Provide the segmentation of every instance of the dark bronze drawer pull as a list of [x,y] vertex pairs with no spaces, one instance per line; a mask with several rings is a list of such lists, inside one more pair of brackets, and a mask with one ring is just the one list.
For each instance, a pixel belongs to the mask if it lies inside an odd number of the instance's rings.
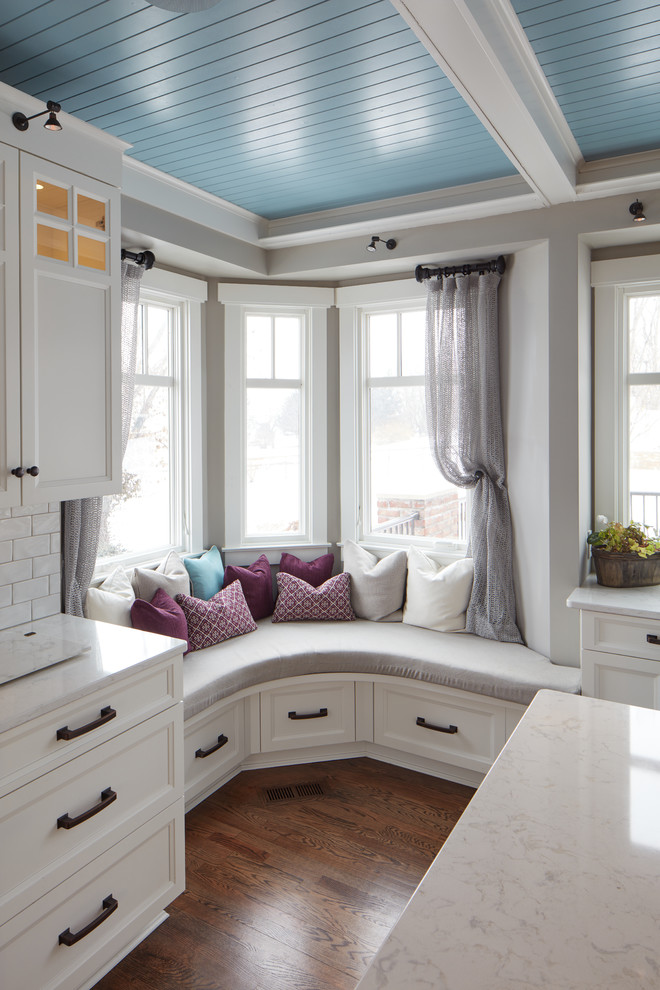
[[94,730],[104,724],[116,717],[117,713],[112,707],[106,706],[101,710],[99,718],[91,722],[76,729],[69,729],[68,725],[57,730],[56,735],[57,740],[70,740]]
[[106,808],[116,800],[117,793],[109,787],[101,792],[101,801],[91,808],[72,819],[68,813],[61,816],[57,819],[57,829],[62,828],[69,829],[73,828],[94,816]]
[[322,708],[317,712],[305,714],[299,714],[294,711],[288,713],[288,718],[292,720],[300,720],[320,718],[328,716],[328,708]]
[[458,732],[458,728],[454,725],[450,725],[447,727],[434,725],[426,722],[425,718],[417,716],[416,725],[431,730],[450,734],[454,734]]
[[648,644],[655,645],[660,645],[660,639],[657,635],[651,634],[647,634],[646,640]]
[[223,734],[218,736],[216,745],[207,750],[200,748],[196,750],[195,755],[196,758],[205,758],[216,752],[228,743],[228,737]]
[[59,935],[58,944],[62,944],[67,946],[71,946],[85,937],[89,934],[109,917],[118,907],[118,902],[112,895],[108,895],[102,902],[103,911],[91,922],[79,931],[73,934],[69,927]]

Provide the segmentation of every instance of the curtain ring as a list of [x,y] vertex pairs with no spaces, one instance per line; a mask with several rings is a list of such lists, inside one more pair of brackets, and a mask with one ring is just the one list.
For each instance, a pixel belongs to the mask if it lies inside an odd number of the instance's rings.
[[475,483],[475,484],[483,478],[484,474],[484,472],[480,470],[476,470],[474,475]]

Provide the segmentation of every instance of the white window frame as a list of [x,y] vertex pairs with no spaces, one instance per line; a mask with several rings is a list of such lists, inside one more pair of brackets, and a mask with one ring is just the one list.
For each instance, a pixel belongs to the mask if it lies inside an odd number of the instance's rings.
[[594,293],[594,528],[600,528],[598,517],[629,523],[630,508],[627,496],[629,473],[628,442],[627,378],[628,374],[626,300],[629,295],[641,291],[660,291],[660,255],[592,262],[591,281]]
[[336,289],[336,298],[340,316],[340,405],[341,525],[342,541],[350,539],[378,554],[415,545],[431,553],[440,560],[449,562],[465,556],[467,543],[421,537],[404,537],[393,534],[373,535],[365,532],[363,506],[369,497],[369,476],[364,453],[368,432],[368,413],[366,409],[366,377],[365,359],[366,347],[363,331],[365,313],[372,313],[425,309],[427,295],[425,285],[405,279]]
[[203,455],[204,437],[202,358],[202,305],[208,298],[208,287],[206,281],[153,268],[143,274],[140,286],[140,302],[161,304],[175,309],[177,322],[172,371],[176,382],[178,421],[172,454],[176,473],[174,504],[170,510],[178,516],[175,523],[179,539],[174,543],[142,553],[130,553],[106,560],[95,568],[95,575],[101,576],[108,573],[119,564],[126,567],[156,563],[171,550],[184,553],[201,549],[203,545],[204,517],[203,493],[204,489]]
[[[223,548],[226,563],[249,564],[257,553],[265,553],[271,563],[278,563],[282,550],[291,550],[303,559],[311,559],[328,550],[327,533],[327,309],[334,304],[334,290],[321,288],[219,283],[218,298],[225,308],[225,544]],[[246,382],[245,315],[260,313],[266,315],[302,315],[304,328],[303,394],[306,400],[303,412],[302,447],[303,467],[301,516],[304,524],[300,533],[292,536],[248,537],[245,532],[246,480]]]

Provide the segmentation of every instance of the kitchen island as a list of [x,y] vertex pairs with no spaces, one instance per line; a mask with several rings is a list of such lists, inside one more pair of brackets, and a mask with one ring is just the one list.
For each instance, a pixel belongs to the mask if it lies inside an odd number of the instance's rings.
[[542,690],[535,698],[359,984],[359,990],[599,990],[658,990],[660,979],[660,712],[589,698]]

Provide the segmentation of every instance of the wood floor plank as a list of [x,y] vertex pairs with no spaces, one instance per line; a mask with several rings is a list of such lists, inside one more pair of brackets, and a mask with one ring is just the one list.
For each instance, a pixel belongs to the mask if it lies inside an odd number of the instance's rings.
[[[353,990],[367,966],[473,794],[473,789],[368,759],[359,759],[243,772],[191,811],[186,820],[186,890],[168,909],[170,917],[96,985],[101,990]],[[311,783],[321,785],[323,794],[286,801],[268,801],[264,793],[268,788]]]

